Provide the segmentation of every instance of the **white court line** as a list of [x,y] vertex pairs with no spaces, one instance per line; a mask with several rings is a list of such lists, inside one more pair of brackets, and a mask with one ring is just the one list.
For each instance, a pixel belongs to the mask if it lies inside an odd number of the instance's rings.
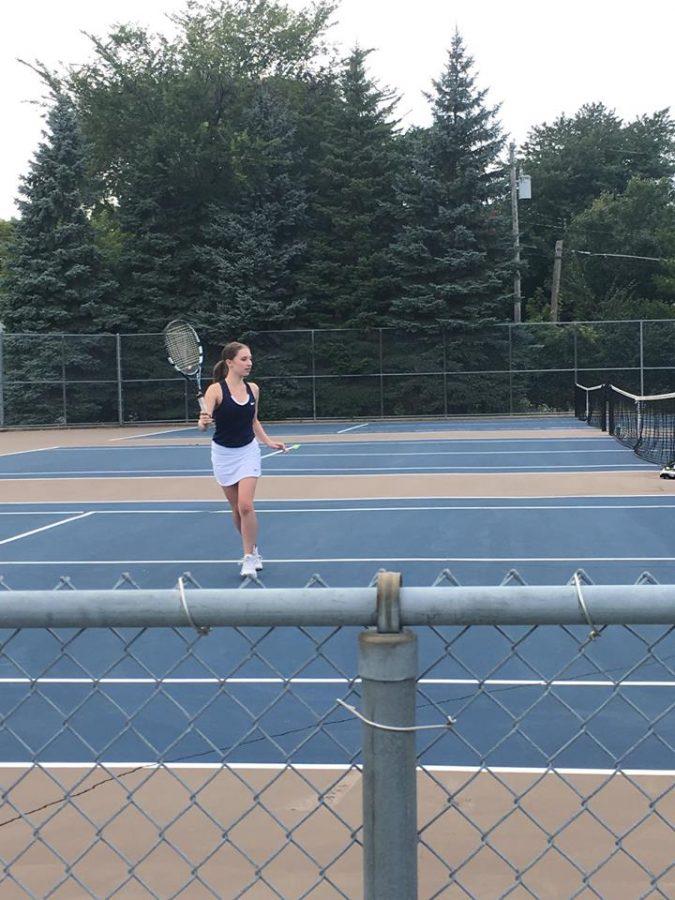
[[33,530],[18,534],[6,539],[0,540],[0,545],[5,545],[32,535],[57,527],[76,520],[91,516],[95,514],[93,511],[89,511],[76,515],[70,517]]
[[624,469],[640,471],[653,471],[657,468],[656,464],[649,466],[640,463],[624,464],[608,462],[604,464],[553,465],[495,466],[458,466],[454,465],[440,466],[423,465],[419,466],[351,467],[271,468],[267,474],[273,474],[284,473],[310,475],[315,472],[348,474],[361,472],[376,473],[382,472],[413,473],[424,474],[433,471],[446,472],[450,474],[460,471],[470,471],[479,473],[486,471],[501,471],[505,472],[543,470],[552,472],[573,469],[580,473],[587,469],[604,469],[608,471]]
[[[574,438],[540,438],[526,438],[492,439],[473,438],[467,439],[412,440],[404,438],[394,441],[372,440],[360,441],[355,445],[351,443],[329,441],[311,442],[311,446],[321,446],[345,448],[352,446],[364,447],[373,446],[377,447],[407,445],[418,446],[430,446],[438,444],[446,446],[450,444],[463,446],[471,444],[495,444],[524,443],[528,444],[569,442],[576,445],[589,443],[596,446],[600,443],[606,443],[618,451],[633,453],[631,449],[619,444],[612,438],[607,439],[599,438],[578,439]],[[153,451],[171,449],[189,449],[193,446],[207,447],[209,442],[192,445],[183,443],[179,444],[171,444],[167,441],[164,445],[153,444],[130,447],[109,448],[104,445],[96,445],[60,446],[46,449],[57,449],[77,451],[84,450],[118,451],[123,450]],[[195,435],[195,440],[207,441],[203,436]],[[297,433],[293,437],[315,436]],[[544,449],[538,452],[549,452]],[[326,436],[332,436],[332,432]]]
[[[272,514],[357,512],[355,513],[404,511],[501,511],[525,511],[542,510],[567,512],[577,510],[627,510],[631,509],[666,510],[675,509],[675,503],[663,503],[661,504],[601,504],[549,505],[542,504],[536,505],[458,505],[398,506],[321,507],[295,507],[288,509],[266,509],[257,507],[257,515]],[[206,509],[118,509],[102,510],[95,510],[97,515],[219,515],[231,516],[231,511],[227,509],[210,510]],[[0,516],[69,515],[73,510],[31,511],[0,511]]]
[[[87,771],[95,769],[124,770],[132,768],[182,770],[285,771],[330,771],[345,772],[362,770],[361,764],[329,763],[264,763],[242,762],[203,763],[171,762],[160,763],[154,761],[130,760],[125,762],[114,761],[80,762],[39,762],[32,761],[0,762],[0,769],[83,770]],[[472,774],[479,773],[550,775],[588,776],[663,777],[673,778],[675,770],[659,769],[619,769],[543,767],[473,766],[449,766],[425,764],[416,766],[417,771],[448,772]]]
[[[73,515],[74,510],[70,509],[70,510],[36,510],[18,511],[0,510],[0,516],[38,516]],[[118,512],[136,512],[138,511],[125,510],[121,510]],[[217,512],[215,511],[207,511],[210,512]]]
[[[291,504],[296,503],[360,502],[364,503],[373,502],[377,497],[331,497],[292,499],[284,498],[272,498],[258,499],[257,503]],[[224,500],[195,499],[182,501],[170,500],[154,500],[150,501],[126,500],[87,500],[85,505],[90,506],[114,503],[115,505],[134,504],[141,502],[146,502],[157,505],[180,502],[187,504],[212,505],[223,506]],[[505,498],[504,502],[516,504],[522,500],[552,500],[569,501],[582,499],[586,501],[590,499],[588,495],[524,495],[520,497]],[[49,501],[21,501],[11,500],[9,501],[0,501],[0,507],[5,506],[44,506]],[[444,495],[431,495],[423,499],[434,500],[463,500],[464,496]],[[630,494],[604,494],[598,496],[598,500],[617,499],[625,499]],[[663,500],[665,496],[661,493],[653,494],[641,493],[635,496],[645,499]],[[400,501],[410,499],[416,499],[401,495],[392,495],[380,500]],[[646,505],[646,508],[659,508],[660,504],[654,504]],[[10,510],[1,514],[13,514]],[[130,510],[120,510],[125,513]],[[205,510],[195,510],[199,512]],[[145,510],[136,510],[140,512]]]
[[402,451],[390,450],[389,452],[371,451],[366,452],[346,450],[331,453],[321,452],[312,452],[315,445],[305,446],[309,458],[320,457],[388,457],[411,456],[415,457],[426,456],[458,456],[497,455],[501,456],[510,455],[514,456],[533,455],[587,454],[594,453],[632,455],[632,451],[627,448],[619,447],[615,448],[584,450],[552,450],[540,449],[536,450],[510,451],[489,450],[485,451],[466,450],[462,451]]
[[4,458],[12,456],[21,455],[32,453],[48,451],[59,449],[63,448],[59,445],[54,446],[45,447],[16,451],[5,453],[0,453],[0,457]]
[[[675,557],[625,556],[613,556],[521,557],[516,556],[502,557],[455,557],[450,555],[430,557],[340,557],[322,558],[318,557],[302,558],[265,558],[265,564],[363,563],[431,562],[436,563],[452,563],[456,562],[477,563],[502,563],[517,562],[540,563],[558,562],[565,563],[592,562],[675,562]],[[172,557],[165,559],[149,559],[67,560],[58,559],[50,560],[1,561],[0,566],[15,565],[33,566],[54,565],[127,565],[216,564],[220,565],[241,564],[240,556],[236,558],[192,558],[184,559]]]
[[371,423],[362,423],[364,424],[355,425],[347,428],[341,429],[336,432],[338,434],[344,433],[355,430],[359,428],[367,427]]
[[[659,467],[655,465],[648,466],[637,463],[610,463],[589,465],[584,463],[567,466],[436,466],[360,466],[331,468],[320,466],[314,466],[306,468],[284,469],[271,468],[267,474],[275,475],[282,471],[293,475],[316,472],[349,475],[353,472],[415,472],[423,475],[431,470],[435,472],[445,472],[449,473],[469,471],[476,472],[492,472],[496,471],[505,472],[544,470],[550,472],[557,472],[561,469],[574,469],[582,473],[585,469],[605,469],[609,472],[613,469],[629,469],[642,472],[654,472]],[[611,465],[611,469],[606,468]]]
[[136,438],[141,438],[166,434],[176,433],[176,432],[180,433],[194,429],[197,426],[183,426],[185,427],[180,427],[147,433],[129,435],[122,437],[108,440],[111,442],[118,442],[128,440],[132,440]]
[[[95,678],[91,677],[39,677],[35,678],[23,677],[0,678],[0,685],[9,684],[53,684],[57,685],[76,684],[149,685],[167,684],[172,685],[219,685],[230,684],[253,685],[267,684],[330,685],[360,684],[362,680],[358,678],[254,678],[233,677],[217,678],[188,678],[170,677],[162,678],[138,677],[134,678],[112,677]],[[643,688],[675,688],[675,681],[618,681],[602,680],[591,681],[528,679],[487,679],[483,681],[476,679],[436,679],[422,678],[417,680],[416,684],[450,686],[543,687]]]
[[[15,474],[24,476],[24,480],[34,477],[40,478],[45,477],[61,478],[82,477],[108,477],[112,476],[125,477],[149,476],[153,475],[162,477],[171,475],[180,476],[184,473],[189,475],[202,474],[213,474],[210,468],[189,469],[177,468],[169,469],[152,469],[148,470],[136,469],[122,470],[118,469],[108,470],[67,470],[67,474],[56,471],[28,471]],[[19,478],[3,478],[2,481],[13,480],[23,480]]]
[[[267,478],[277,477],[280,471],[286,475],[295,475],[304,474],[304,478],[325,478],[315,472],[332,472],[352,478],[370,478],[379,473],[378,478],[400,478],[402,474],[409,472],[416,475],[433,475],[438,473],[429,470],[432,466],[427,466],[420,469],[395,469],[392,473],[379,469],[367,469],[365,474],[359,469],[271,469],[262,476]],[[532,471],[546,468],[542,466],[514,466],[510,468],[491,467],[453,466],[449,468],[440,467],[440,474],[453,475],[465,470],[477,475],[484,472],[497,470],[502,475],[514,474],[518,470]],[[14,484],[18,481],[43,481],[47,484],[52,481],[81,481],[82,475],[60,475],[57,471],[49,477],[33,478],[30,473],[22,472],[17,474],[30,477],[0,478],[0,484]],[[568,476],[574,477],[584,474],[584,469],[602,469],[604,474],[611,475],[613,471],[627,466],[620,467],[614,463],[607,463],[613,468],[607,469],[603,466],[562,466],[549,470],[561,478]],[[177,470],[174,477],[188,480],[213,479],[213,471],[206,475],[184,475]],[[137,500],[91,500],[87,503],[137,503]],[[634,472],[655,472],[659,468],[656,465],[630,469]],[[90,475],[85,476],[91,481],[110,481],[110,475]],[[357,500],[373,498],[326,497],[325,500]],[[292,501],[269,498],[265,503],[288,503]],[[142,475],[147,480],[169,477],[165,475]],[[222,500],[185,501],[187,502],[204,503],[222,503]],[[115,472],[115,478],[128,478],[127,473]],[[40,503],[43,507],[47,501],[26,500],[25,503]],[[598,496],[622,497],[624,494],[598,494]],[[638,494],[642,497],[658,497],[662,494]],[[558,496],[560,500],[566,500],[569,495],[561,494],[552,496]],[[390,497],[389,500],[406,500],[406,497]],[[18,500],[4,500],[0,502],[17,504]],[[448,494],[438,494],[439,499],[444,499]],[[564,473],[562,469],[572,469]]]

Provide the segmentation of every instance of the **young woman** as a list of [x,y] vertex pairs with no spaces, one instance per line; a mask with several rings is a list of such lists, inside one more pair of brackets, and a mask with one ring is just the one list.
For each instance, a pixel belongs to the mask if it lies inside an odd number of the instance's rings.
[[198,425],[202,431],[215,422],[215,433],[210,447],[214,475],[223,490],[232,510],[234,525],[241,534],[244,554],[240,573],[242,577],[254,576],[263,566],[257,543],[258,524],[253,502],[261,465],[260,442],[275,450],[286,450],[285,444],[271,440],[258,420],[259,387],[255,384],[244,382],[252,367],[252,356],[249,346],[239,342],[229,342],[223,349],[221,358],[214,368],[213,382],[207,389],[204,397],[207,411],[200,414]]

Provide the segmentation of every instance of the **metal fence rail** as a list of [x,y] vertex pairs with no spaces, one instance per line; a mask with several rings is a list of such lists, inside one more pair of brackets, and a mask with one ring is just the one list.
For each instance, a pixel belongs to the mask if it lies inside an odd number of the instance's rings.
[[328,588],[318,576],[304,589],[202,590],[187,576],[169,590],[137,590],[127,576],[115,591],[0,591],[0,856],[3,866],[0,894],[15,896],[365,897],[370,898],[550,896],[670,897],[674,894],[675,762],[675,585],[657,585],[646,572],[635,586],[593,586],[578,571],[568,586],[530,586],[512,572],[501,587],[462,587],[446,572],[434,588],[405,588],[393,573],[381,573],[372,588]]
[[[675,374],[671,350],[675,336],[675,319],[593,322],[501,324],[456,322],[430,329],[306,329],[258,332],[242,336],[253,345],[256,379],[265,387],[264,410],[266,419],[420,416],[481,415],[570,411],[575,382],[611,381],[637,394],[673,391]],[[13,334],[0,330],[0,426],[189,421],[194,418],[194,400],[186,384],[166,363],[161,334]],[[225,337],[216,330],[200,328],[205,354],[205,377],[218,357]]]

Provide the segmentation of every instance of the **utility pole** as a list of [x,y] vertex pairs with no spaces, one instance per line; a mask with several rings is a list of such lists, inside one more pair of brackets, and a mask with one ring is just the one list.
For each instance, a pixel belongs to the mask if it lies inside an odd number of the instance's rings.
[[510,176],[511,190],[512,230],[514,245],[514,261],[515,265],[514,278],[514,305],[513,320],[516,324],[521,322],[521,285],[520,262],[520,243],[518,209],[518,191],[515,154],[515,144],[513,141],[509,147]]
[[558,322],[558,299],[560,284],[563,247],[563,240],[557,240],[555,246],[555,251],[553,273],[551,296],[551,305],[550,314],[552,322]]

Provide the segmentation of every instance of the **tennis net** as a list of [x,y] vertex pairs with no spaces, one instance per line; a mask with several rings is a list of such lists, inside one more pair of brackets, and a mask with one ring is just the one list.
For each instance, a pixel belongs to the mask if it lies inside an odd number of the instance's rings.
[[586,387],[576,383],[575,388],[575,412],[576,418],[598,428],[607,431],[606,399],[606,385],[602,384],[590,387]]
[[675,394],[670,394],[643,396],[633,395],[609,384],[608,389],[608,413],[609,432],[622,443],[632,448],[639,457],[665,466],[675,459]]
[[607,431],[623,444],[631,448],[639,457],[661,465],[667,465],[675,460],[675,393],[643,396],[630,393],[610,384],[587,387],[577,384],[575,388],[575,415],[579,419]]

